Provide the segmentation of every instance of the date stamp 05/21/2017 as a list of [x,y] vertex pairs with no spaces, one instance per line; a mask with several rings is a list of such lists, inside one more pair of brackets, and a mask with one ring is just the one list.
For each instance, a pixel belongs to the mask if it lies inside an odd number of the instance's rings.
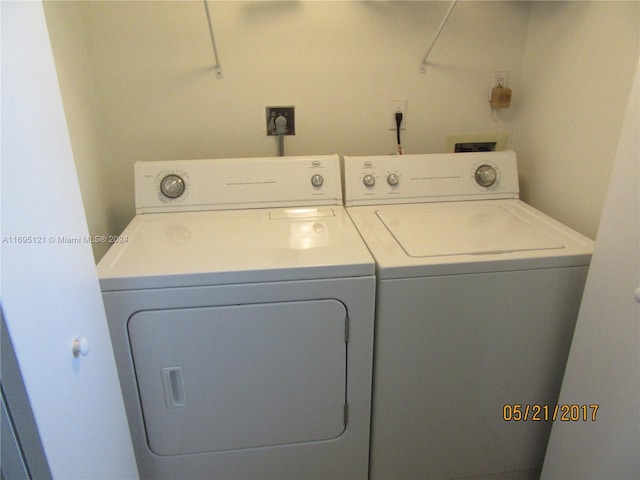
[[529,404],[505,404],[503,407],[503,421],[557,421],[572,422],[583,421],[581,422],[596,421],[599,404],[559,404],[551,405]]

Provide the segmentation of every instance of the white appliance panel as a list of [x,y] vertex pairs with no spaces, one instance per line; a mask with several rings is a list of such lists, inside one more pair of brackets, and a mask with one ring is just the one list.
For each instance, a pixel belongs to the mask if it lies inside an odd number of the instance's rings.
[[[345,206],[432,202],[508,198],[519,198],[519,186],[514,152],[509,151],[487,153],[483,152],[375,156],[344,157],[345,181]],[[496,173],[495,183],[487,187],[480,186],[475,179],[478,168],[483,166],[490,166]]]
[[496,478],[538,478],[551,426],[551,421],[504,421],[503,405],[554,405],[557,400],[588,267],[575,267],[382,281],[378,291],[377,307],[371,466],[371,478],[377,479]]
[[538,479],[550,430],[550,421],[504,420],[504,405],[534,406],[552,408],[557,399],[594,242],[518,200],[516,159],[514,152],[484,152],[471,154],[436,154],[390,157],[345,157],[345,201],[347,210],[376,260],[377,282],[374,379],[370,479]]
[[459,203],[455,205],[424,205],[421,209],[378,211],[377,215],[388,229],[405,252],[412,257],[429,257],[455,255],[479,255],[509,253],[519,251],[558,249],[565,248],[561,242],[523,217],[523,212],[515,212],[504,205],[479,205]]
[[[149,162],[137,162],[135,166],[136,213],[146,213],[176,211],[244,209],[290,206],[297,207],[319,205],[342,205],[342,190],[338,155],[320,155],[302,157],[211,159]],[[161,193],[161,181],[169,175],[178,176],[184,185],[184,193],[175,198],[169,198]],[[311,183],[314,176],[321,177],[320,185]]]
[[400,278],[538,268],[549,268],[588,264],[593,246],[592,241],[518,200],[500,200],[372,206],[349,207],[349,214],[365,240],[376,261],[376,270],[380,278]]
[[346,310],[343,304],[335,300],[316,300],[312,301],[143,311],[135,313],[127,323],[149,449],[159,455],[177,455],[292,444],[337,438],[344,431],[347,375],[347,355],[345,337]]
[[368,468],[375,284],[373,259],[341,204],[342,196],[338,155],[325,156],[150,162],[136,164],[136,207],[138,213],[97,267],[140,476],[157,480],[181,478],[287,480],[314,479],[351,480],[368,478]]
[[[179,478],[237,479],[258,478],[262,480],[334,479],[339,480],[366,479],[368,474],[374,307],[375,277],[318,279],[314,280],[170,288],[153,288],[104,292],[103,296],[139,471],[144,478],[172,480]],[[325,356],[318,349],[328,348],[329,362],[333,365],[344,361],[346,348],[346,378],[343,387],[347,406],[346,424],[339,435],[331,438],[269,446],[175,455],[158,455],[149,448],[145,415],[140,397],[128,326],[130,318],[138,312],[205,310],[221,307],[264,305],[325,305],[324,300],[329,302],[329,310],[339,312],[343,304],[348,316],[348,338],[345,346],[345,327],[342,321],[339,335],[337,321],[330,320],[327,326],[308,324],[301,316],[302,327],[284,334],[287,338],[292,337],[316,354],[301,354],[304,363],[313,355]],[[156,374],[146,375],[155,385],[159,410],[166,409],[166,398],[162,389],[162,372],[156,368]],[[299,378],[291,377],[287,391],[315,383],[315,378],[304,378],[302,385],[299,380],[303,374],[300,367],[287,365],[287,369],[298,370]],[[189,345],[178,345],[173,337],[158,347],[186,356]],[[182,368],[187,408],[192,400],[186,375],[191,369]],[[225,366],[211,367],[208,361],[196,367],[198,376]],[[167,329],[179,336],[177,325],[167,319]],[[259,400],[236,398],[238,407]],[[217,343],[223,340],[206,337],[195,342]],[[337,368],[320,374],[337,378]],[[312,308],[305,308],[304,315],[316,318]],[[324,342],[335,334],[340,336],[340,341]],[[234,350],[230,358],[236,361],[242,354]],[[275,319],[268,319],[269,328],[280,323]],[[284,399],[283,406],[290,406],[295,400]],[[160,368],[177,367],[176,363],[166,363]],[[231,320],[223,328],[235,330]],[[281,329],[265,333],[271,338]],[[259,342],[258,338],[247,331],[245,333]],[[180,404],[179,392],[173,400]],[[315,336],[316,327],[324,333]],[[238,367],[227,364],[229,371]],[[201,421],[215,421],[206,416]],[[344,419],[341,408],[339,422]],[[327,384],[327,380],[319,379],[320,383]]]
[[160,287],[299,279],[370,275],[375,272],[371,257],[343,208],[325,206],[302,209],[258,209],[244,210],[145,214],[136,216],[121,235],[123,242],[114,245],[97,265],[102,289],[146,288],[153,277],[153,286]]

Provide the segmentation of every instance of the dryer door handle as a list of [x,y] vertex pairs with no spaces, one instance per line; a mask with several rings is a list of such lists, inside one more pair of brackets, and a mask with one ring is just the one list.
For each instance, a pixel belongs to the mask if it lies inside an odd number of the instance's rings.
[[167,408],[178,408],[187,406],[182,370],[182,367],[176,366],[178,367],[168,367],[162,369],[162,374],[163,388],[165,396],[165,400]]

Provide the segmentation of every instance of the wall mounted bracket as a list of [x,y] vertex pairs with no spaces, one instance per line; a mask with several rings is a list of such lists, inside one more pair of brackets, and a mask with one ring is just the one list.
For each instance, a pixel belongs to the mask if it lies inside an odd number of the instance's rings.
[[432,42],[424,56],[421,64],[420,71],[422,73],[426,73],[427,61],[429,56],[439,37],[453,10],[458,0],[453,0],[450,5],[432,41]]
[[216,78],[221,79],[223,76],[222,67],[221,67],[217,50],[215,41],[214,34],[211,22],[211,18],[208,5],[207,0],[203,0],[206,14],[209,31],[214,55],[215,62],[214,69]]

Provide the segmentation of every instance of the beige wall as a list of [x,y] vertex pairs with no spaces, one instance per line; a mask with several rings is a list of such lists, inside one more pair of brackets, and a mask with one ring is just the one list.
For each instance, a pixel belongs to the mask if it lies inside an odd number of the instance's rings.
[[523,77],[521,87],[521,106],[512,140],[518,153],[522,198],[557,219],[591,237],[595,238],[637,62],[639,47],[640,1],[619,2],[598,1],[594,2],[533,2],[531,10],[526,50],[523,62]]
[[[446,134],[511,131],[515,108],[496,121],[491,118],[486,99],[494,70],[509,70],[511,84],[518,91],[528,16],[529,4],[517,2],[459,2],[432,53],[427,74],[419,74],[420,62],[448,6],[448,2],[209,2],[224,78],[216,79],[212,70],[213,56],[202,2],[49,2],[46,10],[74,144],[85,203],[93,232],[106,228],[118,234],[134,214],[133,165],[135,161],[217,157],[268,156],[277,154],[276,141],[265,133],[265,105],[294,105],[296,109],[296,136],[285,139],[286,154],[385,154],[395,151],[395,133],[389,130],[388,101],[399,99],[408,101],[407,128],[402,138],[406,153],[443,151]],[[97,125],[98,138],[84,136],[90,124]]]
[[[44,2],[48,30],[55,56],[56,68],[63,98],[65,112],[89,230],[91,236],[107,236],[115,233],[119,225],[114,225],[110,217],[109,178],[110,170],[101,149],[106,148],[98,127],[100,118],[94,103],[94,85],[91,74],[91,67],[85,47],[85,25],[79,11],[62,2]],[[100,258],[107,250],[110,244],[96,241],[93,245],[94,258]]]
[[[638,33],[637,2],[458,2],[431,56],[426,75],[419,73],[420,62],[448,6],[448,2],[363,2],[359,1],[209,2],[224,78],[216,79],[212,70],[213,58],[202,1],[89,2],[47,2],[46,11],[91,233],[119,233],[134,215],[133,164],[137,161],[216,157],[268,156],[277,154],[275,138],[265,136],[265,105],[296,105],[296,136],[285,138],[286,154],[384,154],[394,152],[395,136],[388,128],[388,101],[408,100],[407,130],[402,133],[405,153],[442,152],[447,134],[507,131],[509,148],[515,149],[521,161],[524,198],[593,237],[599,216],[633,70],[624,63],[636,45],[619,45]],[[496,119],[490,116],[487,97],[494,70],[509,70],[513,106]],[[587,180],[576,185],[560,208],[547,199],[584,164],[597,164]],[[589,82],[600,88],[606,79],[608,88],[620,93],[620,100],[592,99]],[[564,138],[584,151],[579,155],[554,154]],[[580,87],[561,81],[565,95],[549,91],[550,78],[560,82],[566,75]],[[611,145],[602,152],[576,144],[585,137],[596,146]],[[595,140],[583,121],[602,132],[603,141]],[[539,170],[560,169],[560,173],[538,175]],[[104,252],[100,244],[93,249],[98,260]],[[603,79],[600,69],[615,69]],[[588,109],[583,106],[586,100],[596,104]],[[585,59],[598,68],[586,67]],[[542,107],[552,97],[553,105]]]

